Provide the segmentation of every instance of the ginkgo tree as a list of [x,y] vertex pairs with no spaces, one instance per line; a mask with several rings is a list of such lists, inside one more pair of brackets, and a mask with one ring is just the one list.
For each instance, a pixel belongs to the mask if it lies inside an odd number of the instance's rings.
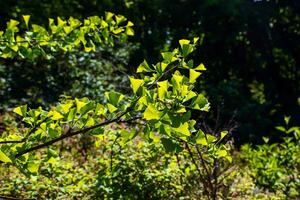
[[[195,91],[195,84],[200,76],[206,69],[202,63],[195,65],[193,60],[188,57],[196,48],[199,39],[195,38],[191,40],[183,39],[179,41],[179,47],[171,51],[162,53],[162,60],[155,64],[149,64],[144,60],[138,67],[135,75],[128,78],[133,92],[129,94],[124,94],[114,91],[105,92],[106,103],[102,103],[86,98],[65,99],[49,110],[41,108],[31,109],[24,105],[18,107],[12,110],[22,119],[23,126],[17,127],[4,131],[0,137],[0,161],[9,165],[16,165],[23,173],[37,174],[43,162],[53,162],[58,153],[53,144],[77,135],[88,134],[97,137],[112,129],[122,129],[122,124],[137,124],[132,130],[123,130],[122,136],[131,139],[139,133],[150,141],[161,141],[167,152],[178,153],[186,148],[192,157],[196,151],[207,177],[200,176],[206,195],[214,199],[213,193],[215,189],[210,181],[212,171],[207,164],[218,158],[224,159],[230,162],[231,158],[228,152],[228,146],[219,142],[228,132],[220,132],[219,137],[204,132],[196,127],[196,122],[192,117],[192,111],[209,112],[210,105],[206,97],[202,94]],[[60,50],[65,51],[83,47],[86,52],[95,50],[95,44],[113,44],[115,38],[122,39],[133,34],[132,23],[122,16],[107,13],[105,18],[95,17],[88,18],[81,22],[73,18],[65,21],[58,17],[56,24],[51,18],[49,22],[49,30],[37,25],[29,26],[29,16],[24,16],[24,21],[27,31],[19,33],[19,22],[12,20],[8,23],[7,28],[4,32],[0,32],[0,57],[5,58],[34,59],[39,56],[51,57],[52,53]],[[193,159],[193,164],[199,170],[197,162]]]

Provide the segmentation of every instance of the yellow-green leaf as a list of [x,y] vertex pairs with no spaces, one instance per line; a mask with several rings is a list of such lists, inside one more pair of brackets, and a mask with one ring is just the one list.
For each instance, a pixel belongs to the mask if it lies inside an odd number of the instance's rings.
[[55,165],[57,163],[56,159],[53,157],[52,157],[46,162],[53,165]]
[[113,91],[109,92],[105,92],[105,96],[111,104],[116,105],[122,100],[125,96],[120,93]]
[[32,173],[37,173],[39,169],[39,163],[35,162],[29,162],[27,166],[27,169]]
[[27,116],[26,115],[27,109],[27,105],[22,105],[24,106],[20,106],[18,107],[13,109],[13,113],[14,112],[23,117]]
[[197,37],[193,38],[194,45],[195,44],[198,42],[199,38],[200,37]]
[[205,71],[206,69],[203,63],[202,63],[195,68],[194,69],[194,70],[199,71]]
[[130,27],[126,27],[125,34],[127,34],[129,36],[133,36],[134,34],[134,30]]
[[114,15],[114,14],[110,12],[106,12],[105,15],[105,19],[108,21],[112,20],[111,19]]
[[95,125],[95,123],[94,119],[90,117],[86,123],[85,126],[91,126]]
[[28,28],[29,18],[30,20],[30,15],[23,15],[23,18],[25,22],[27,28]]
[[108,102],[107,106],[110,113],[112,113],[116,111],[117,109],[115,106],[109,103]]
[[126,26],[129,27],[131,27],[135,25],[130,21],[128,21]]
[[179,43],[182,48],[183,46],[183,45],[191,43],[190,42],[190,41],[186,39],[183,39],[179,40]]
[[57,20],[58,26],[63,27],[66,23],[67,22],[63,20],[59,17],[57,17]]
[[197,133],[196,138],[196,144],[201,144],[199,145],[207,146],[208,145],[204,132],[201,130],[200,129]]
[[10,158],[7,156],[0,150],[0,161],[5,162],[3,163],[7,163],[12,162]]
[[183,78],[183,76],[179,74],[175,74],[174,73],[173,78],[178,86],[181,85]]
[[166,80],[164,81],[162,81],[157,83],[159,87],[158,90],[158,95],[160,99],[164,99],[165,97],[166,92],[167,94],[168,86],[168,81]]
[[161,53],[161,54],[164,60],[168,63],[170,63],[176,61],[177,59],[172,52],[165,52]]
[[52,120],[58,120],[63,118],[63,115],[57,111],[52,111],[52,118],[51,116]]
[[144,119],[149,120],[159,120],[161,117],[161,112],[156,109],[151,103],[149,106],[148,104],[148,106],[144,113]]
[[65,104],[61,104],[61,106],[63,113],[68,113],[70,109],[73,105],[72,103],[69,103]]
[[196,82],[196,80],[201,74],[201,73],[196,71],[192,69],[190,69],[189,72],[189,81],[192,83]]
[[227,156],[227,151],[225,150],[219,150],[218,149],[217,154],[219,157],[223,157]]
[[132,88],[134,93],[136,93],[141,86],[143,85],[144,81],[141,79],[136,79],[132,77],[128,78],[130,79],[131,85]]
[[137,73],[146,72],[152,71],[151,70],[151,69],[145,59],[138,67],[137,69]]
[[182,123],[178,128],[173,128],[173,130],[187,136],[190,136],[191,134],[189,129],[189,125],[186,121],[183,125]]
[[187,95],[184,100],[184,102],[189,100],[198,95],[194,92],[193,91],[189,91]]
[[19,23],[18,21],[11,19],[7,24],[7,28],[10,29],[12,29],[16,27]]
[[161,62],[160,65],[161,71],[164,72],[168,65],[167,63]]
[[80,112],[80,109],[88,103],[78,100],[80,99],[75,99],[77,110],[77,112]]
[[223,131],[222,130],[220,139],[223,139],[228,133],[228,131]]

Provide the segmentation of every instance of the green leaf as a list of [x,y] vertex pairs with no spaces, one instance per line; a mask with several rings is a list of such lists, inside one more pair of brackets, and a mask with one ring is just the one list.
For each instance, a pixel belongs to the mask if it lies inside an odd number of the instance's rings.
[[202,63],[195,68],[194,69],[194,70],[199,71],[205,71],[206,69],[203,63]]
[[67,22],[63,20],[59,17],[57,17],[57,24],[59,27],[63,27],[66,23]]
[[25,22],[27,28],[28,28],[29,18],[30,20],[30,15],[23,15],[23,18]]
[[50,117],[51,115],[51,119],[54,120],[58,120],[64,118],[64,116],[60,113],[57,111],[50,111],[48,115]]
[[161,138],[162,143],[166,151],[166,152],[171,153],[180,153],[183,149],[178,143],[173,141],[173,140],[165,138]]
[[189,80],[191,83],[195,83],[197,78],[201,75],[201,73],[196,71],[192,69],[190,69],[189,72]]
[[225,156],[225,157],[231,164],[232,160],[232,157],[229,155]]
[[286,125],[288,125],[291,117],[289,116],[284,116],[284,120]]
[[119,24],[127,20],[126,19],[124,16],[120,15],[115,15],[116,20],[117,24]]
[[111,20],[114,15],[113,13],[109,12],[105,12],[105,17],[106,21],[111,21]]
[[27,165],[27,169],[32,173],[37,173],[39,169],[39,163],[37,162],[29,162]]
[[194,50],[193,45],[189,44],[183,44],[182,47],[181,46],[183,56],[185,57],[190,54],[193,50],[193,48]]
[[199,94],[197,97],[192,103],[191,107],[194,109],[200,110],[202,111],[206,111],[207,113],[208,109],[209,111],[210,105],[208,101],[204,96],[205,95]]
[[217,139],[215,136],[214,136],[210,134],[206,134],[206,136],[208,144],[210,144],[218,140]]
[[26,117],[27,107],[27,105],[22,105],[24,106],[20,106],[18,107],[13,109],[13,113],[14,112],[19,115],[23,117]]
[[179,43],[181,47],[182,49],[184,45],[190,44],[190,41],[186,39],[182,39],[178,41],[180,42]]
[[151,70],[151,69],[145,59],[138,67],[137,69],[137,73],[148,72],[152,71]]
[[96,128],[92,130],[89,132],[91,135],[96,135],[94,136],[100,135],[104,133],[104,128],[103,127],[99,127],[97,128]]
[[129,36],[133,36],[134,34],[134,30],[130,27],[126,27],[125,34]]
[[13,29],[20,23],[18,21],[11,19],[7,24],[7,28],[9,29]]
[[189,128],[189,124],[186,122],[182,124],[177,128],[173,128],[173,130],[182,134],[186,136],[190,136],[191,134]]
[[84,115],[93,109],[95,105],[94,102],[89,102],[83,106],[80,110],[80,114],[83,116]]
[[121,34],[119,33],[123,32],[124,29],[121,27],[120,28],[114,29],[112,32],[117,35],[117,34]]
[[140,79],[136,79],[132,77],[128,78],[130,79],[131,85],[132,88],[134,93],[136,93],[140,87],[144,84],[144,80]]
[[219,149],[217,152],[217,154],[219,157],[223,157],[227,156],[228,152],[227,154],[227,151],[222,149],[223,150]]
[[195,140],[196,138],[196,144],[201,144],[199,145],[207,146],[208,144],[206,139],[205,136],[204,132],[201,130],[200,129],[197,133]]
[[173,62],[177,60],[176,56],[175,58],[173,52],[165,52],[161,53],[161,54],[164,60],[164,63],[169,63]]
[[286,132],[286,131],[285,127],[281,126],[276,126],[275,128],[280,131],[282,132]]
[[131,27],[135,25],[130,21],[128,21],[126,26],[129,27]]
[[77,109],[78,114],[79,113],[82,107],[86,105],[87,103],[80,100],[76,98],[75,100]]
[[85,125],[86,126],[90,127],[88,126],[94,126],[95,124],[95,122],[93,118],[89,117]]
[[63,113],[68,113],[70,109],[73,105],[72,103],[68,103],[66,104],[62,104],[60,105],[62,109]]
[[11,163],[12,162],[10,158],[7,156],[0,150],[0,161],[4,162],[5,163]]
[[168,65],[167,63],[162,62],[160,63],[159,64],[159,65],[161,72],[164,72]]
[[269,138],[265,137],[263,137],[263,141],[266,143],[270,142],[269,141]]
[[59,134],[57,130],[50,128],[49,127],[48,132],[51,138],[54,138],[58,136]]
[[113,105],[109,103],[108,102],[107,106],[110,113],[112,113],[116,111],[117,110],[119,109]]
[[109,92],[105,92],[105,95],[108,100],[111,104],[116,105],[124,98],[124,97],[125,96],[120,93],[113,91]]
[[174,79],[176,84],[178,85],[176,86],[180,86],[182,82],[183,78],[184,77],[180,74],[174,74],[172,78]]
[[166,80],[164,81],[162,81],[157,83],[159,87],[158,89],[158,93],[159,99],[164,99],[165,97],[166,92],[167,94],[168,86],[168,81]]
[[222,131],[221,134],[220,140],[222,140],[227,134],[228,136],[228,131]]
[[71,108],[68,114],[68,118],[67,116],[68,121],[73,121],[75,117],[76,112],[76,108]]
[[137,131],[133,130],[129,131],[125,130],[121,130],[120,135],[121,133],[121,137],[128,141],[129,140],[133,139],[137,134]]
[[162,114],[161,113],[161,112],[156,109],[151,103],[146,109],[143,116],[145,118],[143,119],[150,120],[158,120],[160,119]]
[[184,99],[184,103],[185,102],[197,96],[197,94],[195,92],[191,91],[190,90]]
[[55,165],[57,162],[55,158],[53,157],[52,157],[46,162],[52,165]]

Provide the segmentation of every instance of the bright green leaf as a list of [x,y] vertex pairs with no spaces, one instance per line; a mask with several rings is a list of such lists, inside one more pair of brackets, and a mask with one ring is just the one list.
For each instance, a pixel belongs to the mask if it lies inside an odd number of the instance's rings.
[[150,72],[151,70],[151,69],[145,59],[138,67],[137,69],[137,73],[146,72]]
[[108,102],[107,106],[110,113],[112,113],[116,111],[117,110],[119,109],[113,105],[109,103]]
[[144,81],[141,79],[136,79],[132,77],[128,78],[130,79],[131,85],[132,88],[134,93],[136,93],[140,87],[144,84]]
[[189,128],[189,124],[186,122],[182,124],[177,128],[173,128],[173,130],[182,134],[186,136],[190,136],[191,134]]
[[190,69],[189,72],[189,81],[192,83],[196,82],[196,80],[201,74],[201,73],[196,71],[192,69]]
[[39,163],[37,162],[29,162],[27,165],[27,169],[32,173],[37,173],[39,169]]
[[206,69],[203,63],[202,63],[195,68],[194,69],[194,70],[199,71],[205,71]]
[[14,112],[23,117],[27,116],[26,115],[27,109],[27,105],[22,105],[24,106],[20,106],[18,107],[13,109],[13,113]]
[[10,158],[7,156],[0,150],[0,161],[4,162],[5,163],[11,163],[12,162]]
[[23,15],[23,18],[25,22],[27,28],[28,28],[29,18],[30,20],[30,15]]
[[144,113],[144,119],[149,120],[158,120],[160,119],[162,114],[161,113],[161,112],[156,109],[151,103],[149,106],[148,104],[148,106]]

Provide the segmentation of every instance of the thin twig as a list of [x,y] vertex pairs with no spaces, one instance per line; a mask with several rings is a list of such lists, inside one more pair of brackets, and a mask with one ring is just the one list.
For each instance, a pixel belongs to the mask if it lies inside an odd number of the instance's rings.
[[48,146],[53,144],[66,138],[67,138],[80,134],[85,133],[96,128],[104,126],[112,123],[119,122],[120,118],[122,117],[130,111],[126,111],[119,116],[114,119],[105,121],[99,124],[92,126],[73,132],[69,132],[60,136],[60,137],[54,139],[44,143],[30,148],[23,151],[19,153],[15,156],[17,158],[23,155],[32,151],[47,147]]

